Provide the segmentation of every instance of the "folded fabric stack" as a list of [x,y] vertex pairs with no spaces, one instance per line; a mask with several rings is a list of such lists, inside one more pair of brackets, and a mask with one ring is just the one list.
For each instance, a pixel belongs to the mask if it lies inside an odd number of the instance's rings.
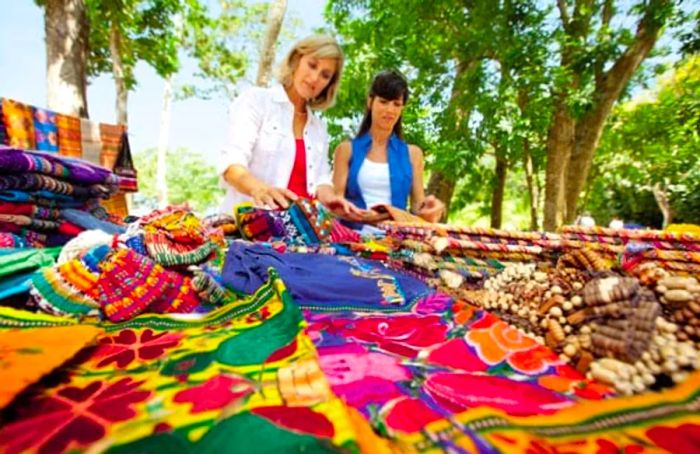
[[172,206],[145,216],[129,226],[126,232],[114,235],[98,234],[89,231],[67,244],[56,265],[44,267],[41,271],[33,275],[31,291],[35,306],[46,313],[81,319],[96,317],[114,322],[129,320],[143,313],[189,313],[197,311],[209,312],[216,305],[226,304],[237,299],[237,295],[221,285],[220,272],[224,256],[220,249],[226,243],[219,231],[207,229],[186,207]]
[[394,222],[384,222],[378,225],[392,241],[392,262],[393,266],[420,273],[427,278],[434,280],[436,285],[444,285],[450,288],[460,287],[466,282],[479,281],[501,271],[510,262],[552,261],[562,252],[562,245],[558,235],[541,232],[519,232],[473,227],[463,227],[441,224]]
[[57,113],[50,110],[24,104],[20,102],[0,97],[0,144],[27,150],[37,150],[82,159],[93,164],[105,167],[122,177],[117,183],[121,192],[136,192],[138,186],[125,127],[121,125],[114,125],[94,122],[90,120]]
[[106,169],[83,161],[43,152],[21,150],[0,145],[0,232],[12,234],[34,247],[63,245],[84,230],[98,228],[110,233],[118,233],[123,231],[100,205],[100,200],[105,199],[117,192],[120,178]]
[[594,248],[597,252],[610,257],[617,258],[622,269],[632,272],[637,267],[646,263],[651,263],[678,274],[700,277],[700,237],[697,233],[669,231],[616,229],[596,227],[565,226],[562,230],[562,241],[567,249],[580,248]]

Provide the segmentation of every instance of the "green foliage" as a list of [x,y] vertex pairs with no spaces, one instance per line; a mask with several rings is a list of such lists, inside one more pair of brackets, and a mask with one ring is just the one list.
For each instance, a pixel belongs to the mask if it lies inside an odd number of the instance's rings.
[[187,54],[196,60],[199,71],[194,75],[200,83],[183,85],[179,88],[178,98],[185,98],[195,96],[205,100],[221,94],[232,100],[236,95],[234,88],[235,83],[244,76],[250,62],[249,56],[258,53],[257,44],[261,38],[269,5],[265,3],[250,4],[243,0],[222,0],[220,4],[220,11],[214,15],[202,9],[193,9],[188,18],[183,39],[183,44]]
[[490,186],[492,168],[483,167],[485,161],[480,158],[488,153],[500,153],[512,163],[521,163],[526,143],[537,167],[542,167],[549,110],[547,86],[551,77],[547,71],[548,46],[553,36],[544,24],[549,8],[539,9],[535,1],[465,3],[454,1],[433,2],[386,0],[345,1],[331,0],[327,5],[326,16],[341,36],[348,61],[337,107],[326,113],[334,145],[355,132],[365,109],[367,91],[373,75],[385,68],[399,69],[408,77],[411,95],[403,117],[406,140],[422,147],[426,153],[428,168],[438,170],[449,177],[461,180],[452,209],[460,209],[468,202],[478,202],[485,209],[491,199],[482,189]]
[[[177,204],[186,202],[200,215],[211,213],[218,206],[225,192],[219,186],[218,177],[214,166],[205,162],[201,154],[185,148],[180,148],[174,151],[168,150],[166,161],[168,170],[167,177],[168,192],[170,203]],[[135,165],[139,173],[139,193],[154,209],[157,197],[156,184],[156,149],[148,149],[134,155]]]
[[700,131],[700,55],[690,57],[659,81],[657,92],[649,94],[650,100],[636,102],[632,101],[618,106],[604,133],[594,165],[594,173],[591,178],[588,208],[599,219],[609,219],[616,216],[648,225],[659,227],[663,219],[653,196],[652,189],[656,183],[662,186],[669,194],[675,222],[700,223]]
[[133,71],[138,61],[143,61],[152,66],[161,77],[166,77],[176,72],[179,66],[178,51],[180,44],[180,27],[176,23],[176,17],[187,17],[192,9],[202,9],[197,0],[86,0],[87,14],[90,26],[88,66],[88,76],[95,77],[101,73],[112,73],[112,57],[110,51],[110,35],[114,26],[120,37],[119,49],[123,64],[126,87],[130,90],[136,86]]

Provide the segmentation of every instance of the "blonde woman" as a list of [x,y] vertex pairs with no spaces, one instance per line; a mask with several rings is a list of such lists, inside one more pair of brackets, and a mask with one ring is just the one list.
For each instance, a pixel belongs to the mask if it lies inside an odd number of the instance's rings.
[[279,83],[269,88],[253,87],[242,93],[233,103],[230,110],[228,142],[222,153],[219,171],[227,190],[221,209],[221,213],[230,213],[237,203],[252,200],[256,205],[271,208],[287,208],[289,200],[295,200],[300,196],[313,196],[336,213],[355,219],[363,213],[333,189],[330,166],[328,162],[328,135],[326,125],[312,112],[330,107],[334,103],[343,67],[343,57],[340,47],[333,38],[325,35],[314,35],[301,40],[294,45],[281,64],[278,77]]

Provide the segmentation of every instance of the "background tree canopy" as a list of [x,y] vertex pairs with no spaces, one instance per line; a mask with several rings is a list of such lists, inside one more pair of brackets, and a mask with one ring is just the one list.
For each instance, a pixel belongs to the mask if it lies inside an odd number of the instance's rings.
[[[697,91],[688,75],[697,47],[697,8],[685,2],[657,0],[633,2],[594,0],[464,2],[453,0],[429,3],[410,0],[329,0],[325,15],[343,44],[348,59],[337,107],[326,113],[335,144],[353,135],[366,104],[366,92],[373,75],[384,68],[397,68],[407,76],[412,93],[404,120],[407,139],[425,149],[431,174],[429,190],[449,204],[451,221],[482,222],[487,215],[491,226],[552,229],[588,210],[603,224],[616,215],[651,226],[660,226],[662,217],[651,190],[659,182],[671,199],[677,221],[700,222],[700,213],[694,204],[697,144]],[[639,110],[631,110],[629,98],[667,69],[675,89],[662,82],[652,96],[657,101],[640,104]],[[687,55],[673,68],[666,67],[678,54],[670,55],[669,44],[682,45]],[[612,110],[618,99],[625,105]],[[641,189],[644,197],[632,198]],[[658,118],[652,130],[648,123]]]
[[[366,93],[374,74],[384,69],[397,69],[408,78],[411,94],[404,112],[404,137],[422,148],[426,154],[428,190],[446,203],[450,221],[510,228],[554,230],[587,211],[602,225],[616,217],[655,228],[671,222],[700,223],[699,102],[700,6],[695,2],[679,0],[444,0],[433,2],[414,0],[327,0],[324,14],[328,32],[338,37],[346,55],[346,65],[336,106],[323,113],[332,136],[330,156],[338,143],[354,135],[367,104]],[[69,82],[75,86],[75,99],[49,101],[49,108],[87,114],[84,85],[87,75],[113,72],[120,121],[126,123],[127,94],[136,84],[133,68],[137,61],[147,61],[168,83],[184,57],[195,59],[202,84],[179,86],[178,96],[236,96],[236,83],[250,70],[260,48],[271,3],[223,0],[215,7],[201,0],[34,0],[46,9],[48,88]],[[207,211],[217,204],[219,194],[213,173],[193,152],[179,149],[177,161],[168,154],[168,185],[173,184],[171,202],[190,200],[197,210]],[[143,159],[144,194],[149,197],[152,160]],[[70,33],[59,33],[56,23],[74,23]],[[196,191],[183,183],[197,179],[206,190]]]

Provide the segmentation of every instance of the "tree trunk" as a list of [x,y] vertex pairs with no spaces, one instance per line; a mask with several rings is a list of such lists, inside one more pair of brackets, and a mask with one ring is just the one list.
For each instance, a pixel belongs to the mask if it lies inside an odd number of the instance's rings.
[[45,7],[45,30],[47,57],[47,107],[61,113],[88,118],[86,90],[87,85],[86,72],[86,66],[88,50],[88,25],[84,0],[47,0]]
[[171,114],[171,104],[173,95],[172,88],[172,84],[173,76],[169,76],[164,82],[163,103],[161,114],[161,118],[157,153],[156,176],[156,189],[158,205],[159,208],[164,208],[169,204],[167,180],[167,155]]
[[566,103],[565,95],[559,95],[555,108],[554,114],[548,136],[547,145],[547,157],[545,187],[544,218],[544,229],[548,231],[555,231],[563,222],[565,198],[565,180],[566,170],[571,154],[574,139],[575,123]]
[[502,227],[502,212],[508,166],[508,161],[497,153],[494,181],[494,188],[492,193],[491,208],[491,227],[498,229]]
[[597,147],[603,130],[604,124],[614,104],[617,100],[634,73],[648,55],[659,37],[660,25],[656,22],[652,22],[651,13],[647,13],[638,26],[635,40],[617,60],[612,67],[597,80],[593,107],[579,121],[576,127],[575,140],[567,173],[566,204],[566,222],[571,222],[575,219],[578,198],[587,178],[593,158],[594,153]]
[[668,197],[668,195],[665,190],[658,182],[653,188],[653,194],[663,216],[663,224],[662,228],[666,228],[672,221],[673,214]]
[[121,42],[121,34],[116,24],[112,23],[110,29],[110,39],[109,43],[112,62],[113,77],[115,82],[116,96],[116,118],[118,124],[128,125],[128,113],[127,109],[128,95],[128,90],[126,86],[122,57]]
[[280,32],[286,9],[287,4],[287,0],[276,0],[270,7],[267,22],[267,28],[260,54],[260,60],[256,80],[256,85],[261,86],[266,86],[270,79],[271,70],[274,59],[277,40]]
[[445,204],[445,212],[440,222],[444,222],[447,220],[450,209],[451,200],[453,195],[456,183],[455,180],[440,171],[434,170],[431,174],[428,184],[427,193],[433,195]]
[[534,164],[531,153],[529,140],[525,138],[523,146],[523,161],[530,204],[530,230],[535,231],[539,230],[538,215],[539,187],[535,180],[536,176],[535,175]]

